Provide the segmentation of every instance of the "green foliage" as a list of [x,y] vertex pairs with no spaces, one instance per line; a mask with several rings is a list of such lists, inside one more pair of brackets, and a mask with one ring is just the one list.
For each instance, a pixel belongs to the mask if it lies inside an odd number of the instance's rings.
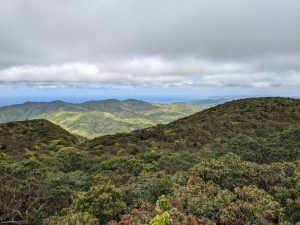
[[234,154],[228,154],[218,159],[204,160],[200,163],[194,166],[191,170],[191,175],[202,179],[205,181],[213,181],[217,184],[225,188],[232,190],[236,187],[239,187],[252,184],[259,186],[259,187],[267,190],[271,187],[282,181],[286,177],[291,177],[295,170],[299,164],[299,161],[289,163],[287,162],[281,163],[263,164],[259,164],[251,162],[244,161],[238,156]]
[[136,177],[132,177],[126,184],[123,188],[125,194],[124,194],[127,204],[135,204],[140,206],[145,200],[154,204],[159,196],[169,193],[172,187],[172,183],[171,176],[166,174],[165,172],[161,172],[155,173],[143,173]]
[[156,202],[156,207],[155,209],[160,212],[168,211],[172,210],[170,209],[172,208],[170,203],[168,199],[163,195],[161,196],[160,196]]
[[174,189],[170,198],[172,205],[178,209],[178,210],[187,214],[190,214],[201,217],[214,218],[215,216],[220,214],[221,206],[227,205],[235,199],[235,196],[231,192],[226,190],[224,191],[217,185],[211,182],[206,183],[202,181],[195,181],[194,180],[195,184],[190,183],[185,186],[180,186],[178,185],[174,186]]
[[24,162],[11,164],[2,161],[0,165],[0,179],[1,183],[0,188],[0,222],[5,223],[11,221],[15,221],[18,223],[28,224],[30,221],[33,225],[37,223],[37,218],[45,215],[47,209],[51,210],[47,203],[48,199],[47,192],[49,185],[48,181],[44,176],[44,171],[40,163],[34,160],[28,160]]
[[144,162],[143,161],[131,156],[116,156],[102,161],[100,167],[105,170],[108,170],[117,172],[119,174],[125,174],[123,173],[129,174],[133,176],[137,176],[142,170],[144,165]]
[[211,218],[213,220],[218,221],[222,224],[277,224],[282,211],[279,203],[275,201],[273,197],[269,195],[264,191],[259,189],[255,186],[246,186],[242,188],[237,188],[232,192],[222,188],[211,182],[206,183],[202,181],[199,181],[183,187],[176,186],[170,199],[173,206],[186,213],[201,217]]
[[122,200],[122,194],[121,190],[112,185],[98,185],[92,187],[89,191],[85,192],[78,192],[75,196],[71,205],[71,208],[77,211],[83,212],[87,212],[94,216],[102,221],[106,221],[113,218],[125,210],[126,204]]
[[235,153],[243,157],[244,159],[252,161],[268,163],[276,161],[292,161],[296,159],[300,159],[300,127],[294,127],[275,134],[267,138],[257,138],[255,139],[251,137],[243,135],[239,135],[232,139],[228,144],[225,151],[230,151]]
[[64,216],[55,216],[45,219],[43,222],[44,225],[97,225],[99,224],[97,219],[88,213],[84,212],[81,212],[77,213],[70,213]]
[[220,219],[222,223],[229,224],[278,224],[281,215],[282,209],[279,203],[275,201],[273,197],[269,195],[264,191],[259,189],[255,186],[248,186],[241,188],[236,188],[234,191],[237,197],[237,199],[226,207],[221,210]]
[[150,225],[166,225],[171,219],[170,214],[167,212],[163,212],[162,214],[155,216],[155,217],[150,223]]
[[31,150],[38,151],[53,150],[59,147],[64,146],[71,146],[77,143],[78,139],[60,127],[46,120],[28,120],[30,121],[14,122],[4,124],[0,124],[0,145],[1,151],[9,153],[23,157],[23,153],[26,154],[26,151]]
[[0,222],[3,223],[10,221],[21,224],[41,224],[41,219],[60,211],[63,207],[68,207],[74,190],[78,190],[85,189],[89,186],[87,182],[88,178],[86,174],[81,171],[67,173],[52,171],[36,159],[28,159],[18,162],[10,162],[9,159],[0,159],[0,179],[1,183],[0,188]]
[[[20,162],[8,163],[5,161],[0,161],[0,170],[4,172],[0,174],[1,187],[0,185],[0,221],[4,223],[11,221],[22,224],[39,224],[41,218],[58,211],[68,204],[66,192],[62,195],[61,193],[46,172],[46,167],[35,159],[28,159]],[[64,190],[68,189],[66,183],[63,184]],[[69,190],[69,196],[71,193]]]
[[285,211],[285,220],[286,220],[292,223],[296,223],[296,222],[300,221],[300,178],[299,174],[300,167],[298,166],[293,176],[283,179],[282,181],[271,188],[271,192],[277,201],[284,207]]
[[65,148],[61,148],[56,152],[59,161],[61,162],[62,166],[63,166],[62,171],[67,172],[69,172],[79,170],[83,170],[87,169],[89,165],[86,164],[91,160],[87,152],[71,147],[63,147]]

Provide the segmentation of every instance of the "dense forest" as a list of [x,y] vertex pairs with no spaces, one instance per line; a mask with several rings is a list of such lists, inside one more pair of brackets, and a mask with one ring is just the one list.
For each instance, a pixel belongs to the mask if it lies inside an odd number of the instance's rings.
[[107,224],[112,225],[135,225],[150,224],[154,225],[239,224],[278,224],[285,225],[300,223],[300,100],[288,98],[253,98],[228,102],[205,110],[164,125],[160,125],[131,132],[105,136],[89,140],[71,134],[62,128],[46,120],[29,120],[21,122],[12,122],[0,125],[0,224],[89,225]]

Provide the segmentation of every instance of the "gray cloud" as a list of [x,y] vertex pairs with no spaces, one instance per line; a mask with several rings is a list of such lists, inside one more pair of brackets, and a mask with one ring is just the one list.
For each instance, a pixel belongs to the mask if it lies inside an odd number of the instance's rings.
[[126,0],[89,0],[85,1],[75,0],[2,0],[0,4],[0,82],[9,83],[23,82],[49,85],[54,83],[60,85],[79,83],[91,83],[129,85],[170,85],[187,86],[192,85],[274,87],[300,87],[300,1],[294,0],[243,0],[208,1],[202,0],[181,1],[177,0]]

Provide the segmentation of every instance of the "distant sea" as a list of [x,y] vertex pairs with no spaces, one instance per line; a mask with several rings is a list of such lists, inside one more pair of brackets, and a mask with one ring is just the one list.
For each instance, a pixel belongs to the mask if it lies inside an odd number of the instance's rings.
[[[254,97],[267,97],[271,95],[226,95],[222,96],[202,97],[204,98],[193,96],[137,96],[118,96],[115,95],[111,96],[84,96],[80,97],[76,96],[77,97],[65,96],[60,97],[58,96],[34,96],[30,97],[26,96],[25,97],[17,96],[19,97],[14,96],[10,97],[0,97],[0,107],[5,106],[17,104],[21,104],[27,102],[49,102],[59,100],[72,103],[81,103],[86,101],[97,100],[116,99],[120,100],[133,99],[156,103],[160,103],[183,102],[196,102],[200,103],[207,104],[212,101],[215,102],[219,100],[220,102],[224,102],[229,100],[245,98]],[[299,96],[289,96],[295,98],[300,98]]]
[[127,96],[98,96],[76,97],[71,97],[69,96],[65,97],[51,96],[47,97],[43,96],[42,97],[36,96],[32,97],[0,97],[0,107],[9,105],[20,104],[27,102],[48,102],[57,100],[61,100],[66,102],[75,103],[79,103],[92,100],[119,99],[117,100],[135,99],[150,102],[162,103],[177,102],[187,102],[195,100],[195,97],[181,97],[167,96],[159,97],[155,96],[153,97],[149,96],[143,97],[144,96],[139,97]]

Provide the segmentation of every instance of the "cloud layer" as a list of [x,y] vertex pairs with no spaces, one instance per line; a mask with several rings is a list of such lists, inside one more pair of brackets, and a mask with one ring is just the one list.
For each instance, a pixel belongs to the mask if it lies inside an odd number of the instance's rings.
[[[270,62],[266,62],[259,60],[246,63],[234,63],[230,62],[224,63],[217,63],[206,61],[197,60],[193,58],[188,58],[177,60],[168,60],[159,57],[155,58],[139,58],[130,60],[108,61],[96,64],[86,63],[68,63],[59,65],[41,66],[16,66],[4,69],[0,71],[0,82],[5,83],[17,83],[21,82],[33,85],[50,85],[50,86],[63,84],[67,85],[90,84],[104,84],[152,86],[219,86],[219,87],[230,86],[261,87],[283,87],[300,88],[300,83],[299,68],[292,70],[285,68],[286,64],[292,63],[298,59],[293,58],[288,61],[287,58],[281,59],[273,59],[273,63],[277,65],[274,70],[265,70]],[[280,69],[280,74],[276,72]]]
[[23,83],[40,86],[92,84],[138,85],[143,86],[201,86],[277,87],[300,88],[300,1],[292,0],[246,0],[242,1],[234,0],[217,1],[191,0],[192,1],[167,0],[163,1],[131,0],[126,1],[118,0],[103,1],[93,0],[82,1],[78,0],[27,0],[5,0],[0,2],[0,82],[5,84],[14,83]]

